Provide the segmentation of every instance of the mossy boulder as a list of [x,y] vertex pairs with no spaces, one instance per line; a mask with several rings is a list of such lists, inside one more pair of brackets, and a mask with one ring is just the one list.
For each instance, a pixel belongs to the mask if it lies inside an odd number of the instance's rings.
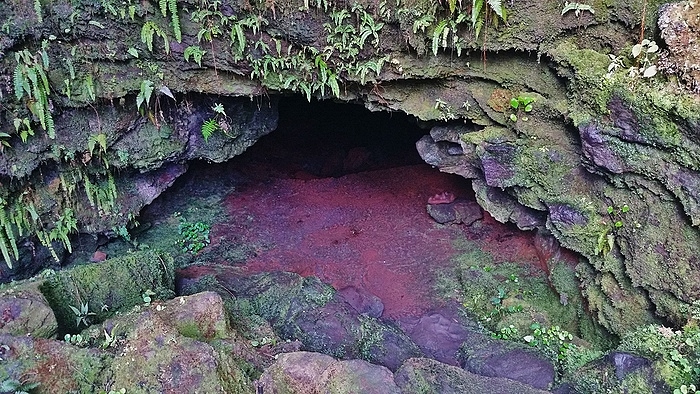
[[422,394],[433,393],[456,394],[509,393],[542,394],[547,392],[516,381],[500,377],[489,377],[477,375],[457,367],[441,363],[432,359],[420,358],[408,359],[395,374],[394,380],[400,388],[402,393],[409,394]]
[[20,336],[0,335],[3,362],[0,367],[0,380],[11,379],[26,383],[39,383],[36,393],[73,392],[86,393],[125,389],[135,393],[170,392],[233,393],[255,393],[251,379],[258,374],[255,367],[246,360],[255,360],[254,352],[248,341],[244,341],[228,326],[221,298],[215,293],[209,292],[143,305],[113,317],[74,336],[69,341],[36,339],[25,335]]
[[[54,311],[58,322],[59,333],[78,332],[82,324],[99,322],[118,311],[122,311],[144,302],[144,294],[150,290],[155,298],[166,299],[174,296],[174,272],[173,259],[166,253],[150,250],[128,254],[99,263],[80,265],[56,272],[51,272],[44,275],[45,279],[40,288]],[[71,306],[82,313],[76,314]],[[81,310],[86,305],[87,313]]]
[[297,352],[280,355],[275,363],[263,373],[260,379],[260,384],[264,392],[282,394],[342,393],[346,394],[357,393],[376,393],[397,394],[401,392],[394,382],[393,375],[390,370],[382,366],[374,365],[362,360],[350,360],[340,361],[326,355],[308,352]]
[[316,277],[302,277],[295,273],[283,272],[273,272],[250,275],[231,269],[221,271],[215,278],[215,284],[206,285],[227,289],[219,293],[227,300],[231,315],[238,316],[237,323],[243,332],[254,333],[263,318],[281,339],[302,341],[304,350],[322,353],[345,359],[359,358],[394,369],[398,368],[404,360],[422,354],[417,345],[402,331],[388,322],[361,314],[347,302],[329,285],[323,283]]

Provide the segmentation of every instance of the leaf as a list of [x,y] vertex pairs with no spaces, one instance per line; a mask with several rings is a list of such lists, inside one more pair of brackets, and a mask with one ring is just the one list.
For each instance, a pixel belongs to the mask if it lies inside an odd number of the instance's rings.
[[80,316],[81,315],[81,311],[79,310],[75,307],[71,305],[69,305],[69,307],[73,312],[76,316]]
[[517,110],[520,104],[520,101],[516,98],[512,98],[510,101],[510,105],[513,109]]
[[159,90],[159,92],[174,100],[176,99],[171,91],[167,86],[163,85],[162,85]]
[[99,22],[98,21],[90,20],[87,24],[95,26],[101,29],[105,29],[105,26],[103,25]]
[[446,20],[441,20],[435,28],[433,32],[432,43],[432,50],[434,54],[434,56],[437,56],[441,37],[442,37],[443,30],[446,28],[448,21]]
[[487,2],[490,7],[501,19],[505,21],[505,15],[502,6],[501,0],[487,0]]
[[[475,29],[477,25],[477,21],[481,21],[481,23],[483,23],[483,19],[481,15],[481,8],[482,10],[484,0],[473,0],[472,7],[471,19],[472,25]],[[477,28],[476,36],[478,37],[478,30]]]
[[648,78],[650,78],[656,75],[657,74],[657,70],[656,65],[652,65],[644,70],[643,77]]
[[139,58],[139,54],[137,49],[133,47],[130,47],[126,52],[135,58]]
[[641,53],[642,49],[643,49],[642,44],[637,44],[633,46],[632,50],[632,54],[633,58],[637,58]]

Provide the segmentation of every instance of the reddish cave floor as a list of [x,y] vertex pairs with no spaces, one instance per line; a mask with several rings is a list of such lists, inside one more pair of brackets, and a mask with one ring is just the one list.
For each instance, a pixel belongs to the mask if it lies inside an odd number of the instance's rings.
[[433,288],[437,273],[450,267],[450,261],[459,251],[454,248],[455,242],[465,238],[477,241],[486,250],[495,254],[498,259],[526,263],[537,269],[541,264],[532,232],[519,232],[510,226],[497,223],[487,213],[483,220],[472,226],[437,224],[426,212],[427,198],[444,191],[449,191],[462,198],[472,199],[468,181],[452,175],[441,173],[427,165],[413,165],[346,175],[338,178],[301,179],[297,178],[270,178],[253,183],[228,195],[224,201],[230,219],[213,227],[211,237],[214,244],[223,239],[235,239],[240,242],[257,245],[256,255],[245,263],[244,268],[250,273],[277,270],[294,272],[304,276],[316,276],[340,290],[350,285],[380,297],[385,307],[384,316],[393,319],[418,315],[438,306]]

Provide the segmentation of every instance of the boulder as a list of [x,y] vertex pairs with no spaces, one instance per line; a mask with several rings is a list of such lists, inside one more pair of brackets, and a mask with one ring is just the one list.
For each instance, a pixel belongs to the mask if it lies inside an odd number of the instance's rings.
[[355,393],[380,394],[396,394],[401,393],[394,382],[392,373],[385,367],[374,365],[362,360],[349,360],[341,361],[322,354],[307,352],[297,352],[280,355],[275,363],[263,373],[258,383],[264,393],[281,394],[307,394],[324,393],[351,394]]
[[19,285],[13,286],[0,292],[0,334],[8,334],[18,336],[27,335],[36,338],[54,338],[57,330],[57,322],[54,314],[46,299],[39,289],[40,282],[26,282]]
[[[165,299],[174,296],[174,269],[172,256],[151,249],[128,254],[99,263],[80,265],[56,272],[47,273],[40,289],[47,299],[56,316],[59,334],[76,333],[84,326],[100,322],[118,311],[123,311],[144,302],[144,295],[149,290],[155,298]],[[71,306],[82,312],[82,307],[86,306],[88,312],[77,316]]]
[[441,363],[435,360],[423,358],[408,359],[395,374],[395,381],[403,394],[435,393],[446,394],[473,394],[496,393],[543,394],[547,392],[516,381],[500,377],[490,377],[477,375],[454,366]]
[[522,347],[515,343],[500,341],[486,340],[478,344],[474,343],[465,344],[463,349],[464,359],[463,368],[473,373],[485,376],[506,378],[517,381],[542,390],[551,389],[555,379],[555,369],[551,362],[546,359],[541,355]]

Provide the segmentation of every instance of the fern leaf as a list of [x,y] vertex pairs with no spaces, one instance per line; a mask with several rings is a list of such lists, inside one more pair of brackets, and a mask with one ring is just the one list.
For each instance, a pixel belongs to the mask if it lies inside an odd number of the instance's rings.
[[[439,46],[442,35],[447,25],[448,21],[446,20],[441,20],[436,27],[433,32],[432,43],[432,50],[435,56],[437,56]],[[484,0],[479,0],[482,1]]]
[[43,23],[42,8],[40,0],[34,0],[34,9],[39,23]]
[[159,6],[163,17],[166,17],[167,13],[168,4],[169,0],[159,0]]
[[50,139],[55,139],[56,135],[55,134],[55,126],[54,121],[51,114],[48,109],[47,107],[46,109],[46,122],[47,128],[46,130],[48,135]]
[[201,130],[202,135],[206,143],[208,140],[219,127],[218,123],[217,123],[216,119],[212,118],[213,119],[206,120],[203,124]]
[[487,2],[490,7],[501,19],[505,21],[504,11],[502,5],[502,1],[500,0],[487,0]]
[[[483,16],[481,12],[482,8],[483,8],[484,0],[473,0],[472,5],[471,19],[472,25],[475,29],[477,25],[477,22],[481,22],[478,24],[483,24]],[[478,33],[476,35],[478,38]]]
[[182,43],[182,36],[181,31],[180,20],[177,11],[177,4],[176,0],[167,0],[168,9],[171,14],[171,22],[173,26],[173,29],[176,40],[178,43]]
[[337,77],[334,73],[329,75],[328,83],[329,87],[330,87],[333,94],[338,99],[340,95],[340,91],[337,79]]
[[22,65],[18,64],[14,70],[13,81],[15,95],[17,100],[21,100],[24,95],[25,89],[24,91],[24,87],[27,83],[22,70]]
[[142,42],[146,44],[149,51],[152,52],[153,50],[153,37],[155,32],[154,28],[155,24],[151,21],[147,21],[143,26],[141,32],[141,38]]
[[43,69],[39,67],[36,68],[37,72],[37,73],[40,78],[41,84],[41,85],[37,87],[42,90],[45,94],[47,97],[50,93],[50,87],[47,76]]
[[4,231],[6,235],[8,241],[11,247],[15,260],[19,260],[19,252],[17,246],[15,235],[11,223],[7,222],[6,222],[4,226]]
[[6,238],[4,236],[1,231],[0,234],[0,250],[8,268],[11,269],[13,268],[12,259],[10,258],[9,251]]

